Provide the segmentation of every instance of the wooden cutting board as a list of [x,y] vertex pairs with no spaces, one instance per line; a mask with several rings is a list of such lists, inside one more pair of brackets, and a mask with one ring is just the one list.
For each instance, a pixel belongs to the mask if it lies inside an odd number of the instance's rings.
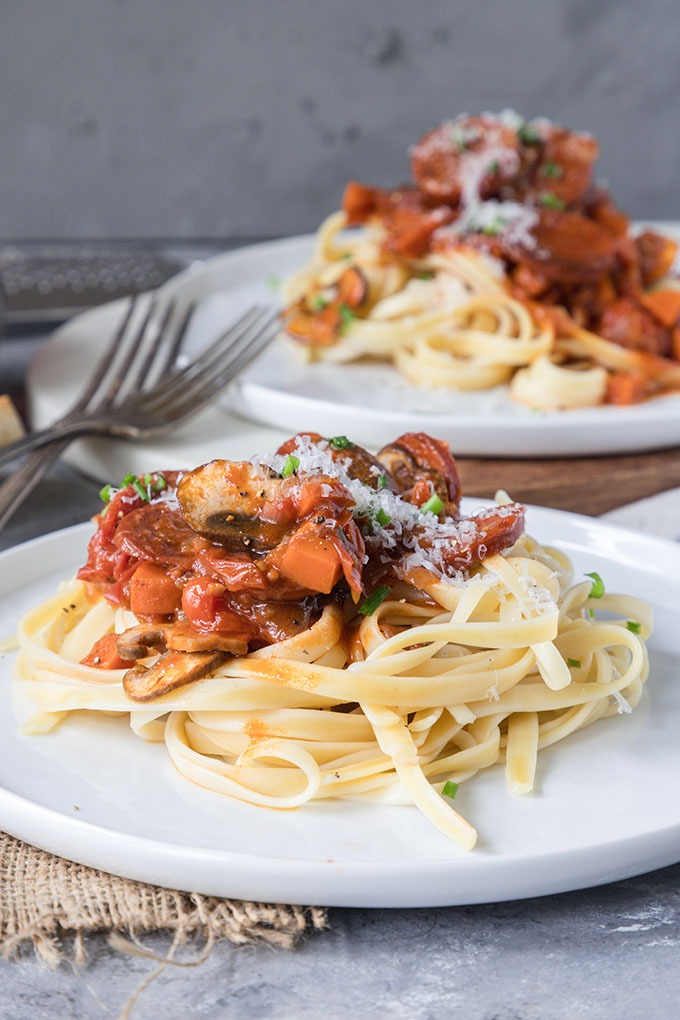
[[544,459],[498,460],[474,458],[456,458],[465,495],[493,498],[498,489],[504,489],[517,501],[596,516],[631,502],[680,486],[680,448],[632,455],[561,459]]

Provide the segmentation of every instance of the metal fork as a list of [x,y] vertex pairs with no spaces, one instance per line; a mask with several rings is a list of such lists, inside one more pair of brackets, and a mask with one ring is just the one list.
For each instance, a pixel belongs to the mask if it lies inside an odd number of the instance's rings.
[[168,375],[183,341],[194,309],[190,307],[177,325],[169,327],[175,308],[169,305],[160,321],[154,327],[155,299],[151,303],[140,326],[132,330],[135,305],[133,299],[109,347],[100,361],[83,395],[64,417],[47,429],[32,433],[0,452],[0,466],[33,450],[22,466],[0,486],[0,529],[72,439],[87,434],[107,434],[127,439],[138,439],[167,432],[179,421],[197,412],[235,377],[273,338],[277,330],[277,314],[269,310],[254,307],[220,336],[192,362]]

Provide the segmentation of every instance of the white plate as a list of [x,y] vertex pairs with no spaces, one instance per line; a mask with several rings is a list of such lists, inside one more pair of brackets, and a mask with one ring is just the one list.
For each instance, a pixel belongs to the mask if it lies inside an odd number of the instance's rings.
[[[380,907],[446,905],[504,900],[560,892],[624,878],[680,861],[680,759],[677,736],[680,725],[680,547],[574,515],[530,507],[529,528],[534,534],[563,548],[572,556],[577,572],[598,570],[611,590],[628,591],[653,602],[657,625],[651,644],[651,675],[644,700],[632,715],[610,718],[541,753],[536,793],[519,799],[506,793],[502,768],[494,768],[463,785],[457,797],[461,811],[477,825],[481,840],[473,853],[460,852],[413,808],[318,802],[296,811],[278,812],[240,804],[192,787],[175,774],[163,747],[136,739],[122,719],[75,717],[50,736],[18,737],[10,699],[11,656],[0,661],[0,826],[14,835],[60,855],[131,878],[202,893],[272,901]],[[47,594],[83,560],[88,524],[14,548],[0,556],[0,628],[10,633],[22,611]]]
[[[422,389],[406,381],[392,367],[379,364],[303,365],[289,341],[278,341],[246,370],[224,399],[206,413],[199,429],[176,432],[172,441],[179,454],[183,444],[201,451],[194,461],[225,455],[222,440],[227,408],[260,423],[291,433],[311,429],[325,435],[348,434],[356,441],[377,448],[405,431],[427,431],[450,442],[456,455],[515,457],[570,456],[643,451],[680,445],[680,395],[674,394],[629,407],[608,406],[563,412],[538,412],[512,402],[504,387],[477,393]],[[303,237],[271,242],[235,251],[195,265],[166,284],[166,291],[177,296],[180,302],[199,301],[199,309],[190,342],[198,347],[252,303],[276,301],[271,278],[283,278],[304,264],[311,254],[313,238]],[[27,384],[35,423],[48,425],[74,401],[87,371],[94,364],[101,339],[112,331],[120,313],[119,306],[105,306],[76,318],[56,332],[31,367]],[[119,466],[121,443],[100,443],[74,446],[69,458],[90,473],[102,474],[101,459],[106,467]],[[680,225],[663,224],[663,230],[679,233]],[[127,468],[134,470],[138,464],[133,453]],[[226,431],[238,427],[232,417]]]

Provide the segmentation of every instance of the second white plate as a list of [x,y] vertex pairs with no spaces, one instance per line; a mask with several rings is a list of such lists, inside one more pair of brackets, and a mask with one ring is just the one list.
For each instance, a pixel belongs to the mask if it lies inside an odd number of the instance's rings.
[[[221,433],[241,430],[237,422],[225,423],[228,411],[235,411],[251,421],[289,433],[311,429],[325,435],[346,434],[364,445],[378,447],[406,431],[427,431],[450,442],[455,454],[468,456],[535,457],[610,454],[671,447],[680,444],[680,395],[670,395],[629,407],[608,406],[561,412],[538,412],[511,402],[504,387],[473,393],[419,388],[407,382],[391,366],[365,363],[347,365],[303,364],[289,342],[276,342],[247,369],[221,402],[209,408],[200,430],[176,432],[174,448],[180,458],[185,444],[192,449],[183,463],[226,455]],[[253,302],[276,303],[272,284],[301,267],[312,253],[313,237],[301,237],[252,246],[197,264],[165,285],[181,302],[199,301],[189,345],[198,349]],[[53,335],[29,370],[28,389],[36,424],[48,424],[74,401],[102,342],[114,327],[121,310],[107,305],[70,321]],[[82,443],[70,456],[90,472],[94,457]],[[118,462],[117,444],[98,445],[96,455]]]

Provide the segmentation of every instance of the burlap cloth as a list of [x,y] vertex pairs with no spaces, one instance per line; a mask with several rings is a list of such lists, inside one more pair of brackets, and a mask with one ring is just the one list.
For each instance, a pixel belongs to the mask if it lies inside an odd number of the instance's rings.
[[0,832],[0,950],[4,956],[13,955],[23,946],[32,944],[39,956],[50,965],[58,964],[64,947],[63,936],[72,936],[78,957],[83,935],[94,932],[116,933],[134,938],[152,932],[165,932],[172,936],[173,944],[179,945],[196,936],[208,946],[223,938],[237,945],[260,942],[291,949],[305,931],[326,928],[328,912],[324,909],[229,900],[169,890],[118,877],[58,858]]

